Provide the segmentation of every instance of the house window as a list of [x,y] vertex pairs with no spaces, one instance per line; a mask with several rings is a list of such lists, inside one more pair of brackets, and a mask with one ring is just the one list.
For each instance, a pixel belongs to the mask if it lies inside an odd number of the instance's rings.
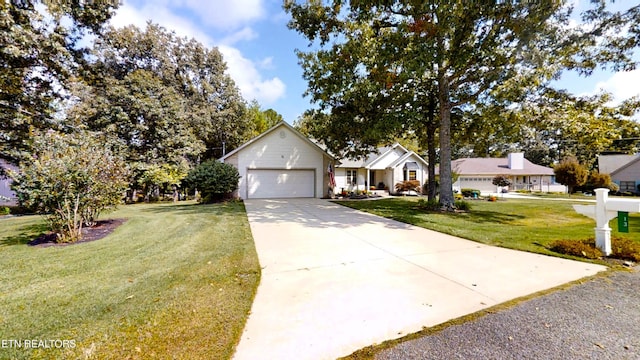
[[619,190],[623,192],[628,191],[636,191],[635,186],[636,188],[635,181],[620,181],[620,188]]
[[354,185],[356,184],[357,174],[357,170],[353,169],[347,169],[346,172],[346,185]]
[[417,171],[415,170],[409,170],[409,180],[412,181],[417,179]]

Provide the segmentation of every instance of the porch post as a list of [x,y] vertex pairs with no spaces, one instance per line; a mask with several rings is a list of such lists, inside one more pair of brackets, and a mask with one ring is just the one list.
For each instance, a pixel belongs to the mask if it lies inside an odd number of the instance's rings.
[[368,192],[372,185],[372,184],[369,183],[371,179],[370,176],[370,170],[371,169],[367,168],[366,173],[365,184],[369,184],[367,185],[365,185],[365,191],[367,191]]

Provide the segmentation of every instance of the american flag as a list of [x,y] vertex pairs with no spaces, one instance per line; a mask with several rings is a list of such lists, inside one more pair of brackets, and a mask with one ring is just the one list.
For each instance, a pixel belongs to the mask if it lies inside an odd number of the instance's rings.
[[329,163],[327,170],[329,177],[329,187],[334,188],[336,187],[335,177],[334,175],[333,166],[330,164]]

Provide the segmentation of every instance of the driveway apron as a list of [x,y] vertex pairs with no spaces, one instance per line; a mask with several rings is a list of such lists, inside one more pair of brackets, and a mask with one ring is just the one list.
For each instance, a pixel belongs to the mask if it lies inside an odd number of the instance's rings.
[[248,216],[262,270],[261,280],[251,312],[233,359],[335,359],[367,346],[403,336],[506,301],[560,285],[605,270],[603,266],[489,246],[413,226],[354,210],[320,199],[245,200]]

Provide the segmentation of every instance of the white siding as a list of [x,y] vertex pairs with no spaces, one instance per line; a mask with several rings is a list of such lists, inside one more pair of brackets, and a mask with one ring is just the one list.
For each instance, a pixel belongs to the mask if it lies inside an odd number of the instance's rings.
[[390,152],[373,163],[372,166],[373,169],[384,169],[388,167],[397,160],[403,155],[406,153],[399,148],[395,148],[390,151]]
[[315,175],[315,170],[284,170],[280,169],[276,170],[249,169],[247,173],[247,198],[290,198],[315,197],[314,188],[315,183],[314,179]]
[[239,194],[241,198],[248,199],[248,169],[276,170],[315,170],[314,197],[323,197],[325,184],[323,180],[325,173],[323,154],[318,148],[301,138],[284,125],[279,127],[237,152],[237,167],[241,177],[239,184]]

